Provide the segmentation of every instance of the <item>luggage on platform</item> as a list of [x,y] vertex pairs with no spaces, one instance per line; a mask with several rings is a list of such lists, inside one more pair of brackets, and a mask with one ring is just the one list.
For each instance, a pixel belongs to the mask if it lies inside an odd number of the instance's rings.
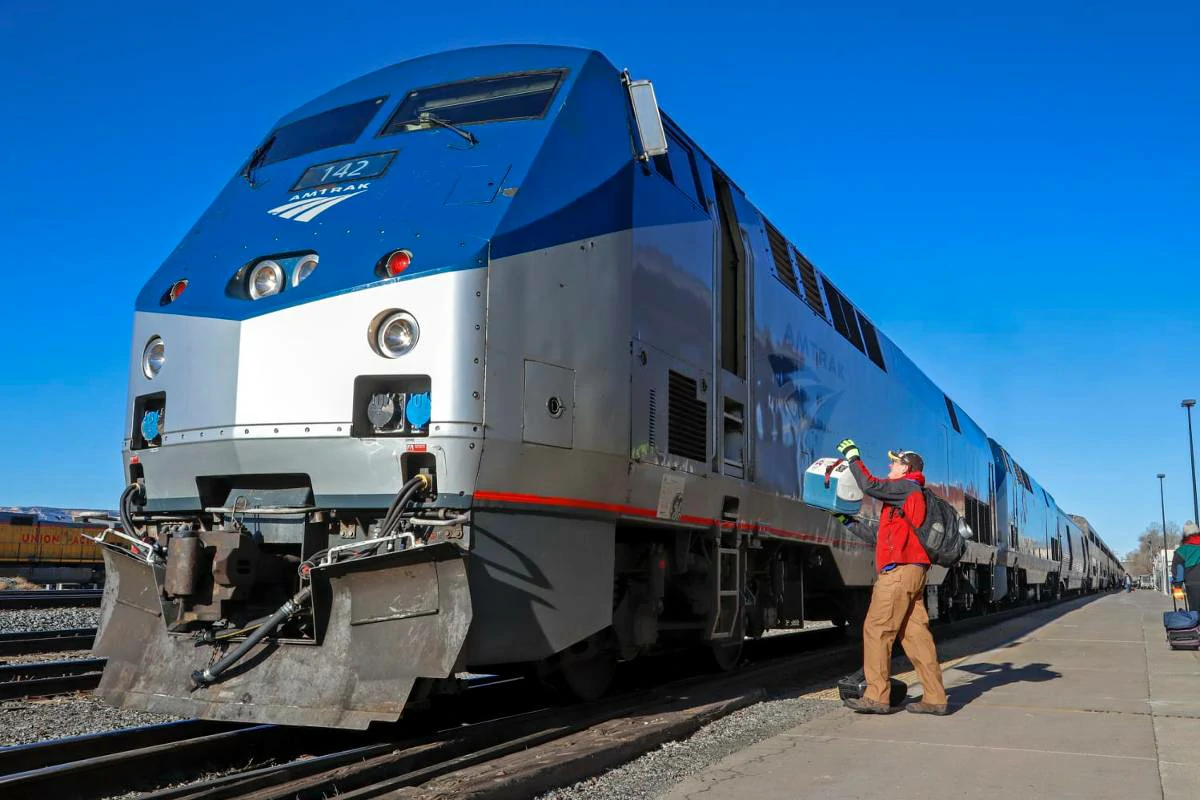
[[805,504],[831,512],[855,515],[861,511],[863,494],[850,471],[849,462],[836,458],[822,458],[815,461],[806,471],[803,478],[802,499]]
[[[1172,597],[1174,610],[1163,614],[1163,621],[1168,644],[1173,649],[1200,649],[1200,611],[1190,610],[1186,594],[1181,591],[1177,593],[1173,590]],[[1182,610],[1178,607],[1179,594],[1183,596],[1184,606]]]
[[[865,694],[867,687],[864,671],[860,669],[856,672],[841,678],[838,682],[839,698],[844,701],[848,699],[859,699]],[[895,678],[890,678],[890,691],[889,706],[896,707],[902,705],[907,695],[908,687],[906,683]]]
[[1200,611],[1178,610],[1168,612],[1164,612],[1163,617],[1164,626],[1168,631],[1185,630],[1200,626]]

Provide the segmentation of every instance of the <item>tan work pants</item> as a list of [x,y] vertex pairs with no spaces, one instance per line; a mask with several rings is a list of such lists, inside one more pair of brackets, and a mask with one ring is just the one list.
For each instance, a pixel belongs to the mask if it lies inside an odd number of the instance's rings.
[[903,650],[916,669],[924,688],[923,702],[939,705],[947,703],[940,664],[928,625],[929,621],[923,598],[926,576],[925,568],[918,565],[903,565],[877,576],[863,630],[864,656],[864,671],[868,686],[865,699],[886,704],[890,701],[888,691],[893,643],[899,638]]

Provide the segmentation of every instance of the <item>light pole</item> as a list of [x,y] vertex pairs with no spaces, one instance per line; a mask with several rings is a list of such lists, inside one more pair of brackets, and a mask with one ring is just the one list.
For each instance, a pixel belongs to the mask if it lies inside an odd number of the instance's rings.
[[1200,524],[1200,503],[1197,499],[1197,489],[1194,445],[1192,435],[1191,410],[1196,404],[1196,399],[1186,399],[1181,402],[1181,406],[1185,408],[1187,414],[1188,424],[1189,448],[1189,455],[1191,460],[1193,499],[1193,521]]
[[1162,531],[1164,543],[1163,555],[1164,573],[1164,592],[1170,596],[1170,579],[1169,570],[1167,562],[1167,533],[1165,515],[1165,503],[1163,486],[1163,482],[1166,476],[1164,472],[1156,474],[1160,482],[1160,505],[1162,516]]

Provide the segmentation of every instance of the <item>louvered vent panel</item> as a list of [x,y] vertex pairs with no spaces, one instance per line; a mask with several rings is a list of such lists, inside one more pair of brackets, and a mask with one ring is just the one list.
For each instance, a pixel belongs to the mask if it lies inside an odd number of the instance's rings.
[[800,295],[797,279],[788,251],[787,242],[776,228],[764,219],[765,226],[775,266],[776,274],[779,279],[793,294]]
[[801,280],[804,288],[805,299],[813,310],[822,318],[826,318],[824,304],[821,298],[820,290],[814,266],[797,250],[793,247],[793,254],[799,268]]
[[707,461],[707,402],[697,399],[697,381],[676,372],[669,370],[668,401],[668,453],[702,462]]
[[995,542],[992,526],[991,509],[990,504],[978,501],[979,515],[979,529],[981,541],[988,544],[994,544]]
[[652,387],[649,391],[648,418],[648,442],[651,448],[656,449],[656,423],[657,413],[656,390]]

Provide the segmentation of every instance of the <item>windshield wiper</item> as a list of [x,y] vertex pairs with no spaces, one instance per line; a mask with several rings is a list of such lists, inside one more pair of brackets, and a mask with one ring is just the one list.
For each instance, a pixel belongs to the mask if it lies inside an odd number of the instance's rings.
[[241,175],[251,187],[255,187],[254,171],[265,156],[277,138],[273,135],[257,147],[241,173]]
[[416,119],[420,123],[430,123],[438,125],[454,132],[466,140],[473,145],[478,143],[477,138],[470,132],[453,123],[427,112],[421,112]]

